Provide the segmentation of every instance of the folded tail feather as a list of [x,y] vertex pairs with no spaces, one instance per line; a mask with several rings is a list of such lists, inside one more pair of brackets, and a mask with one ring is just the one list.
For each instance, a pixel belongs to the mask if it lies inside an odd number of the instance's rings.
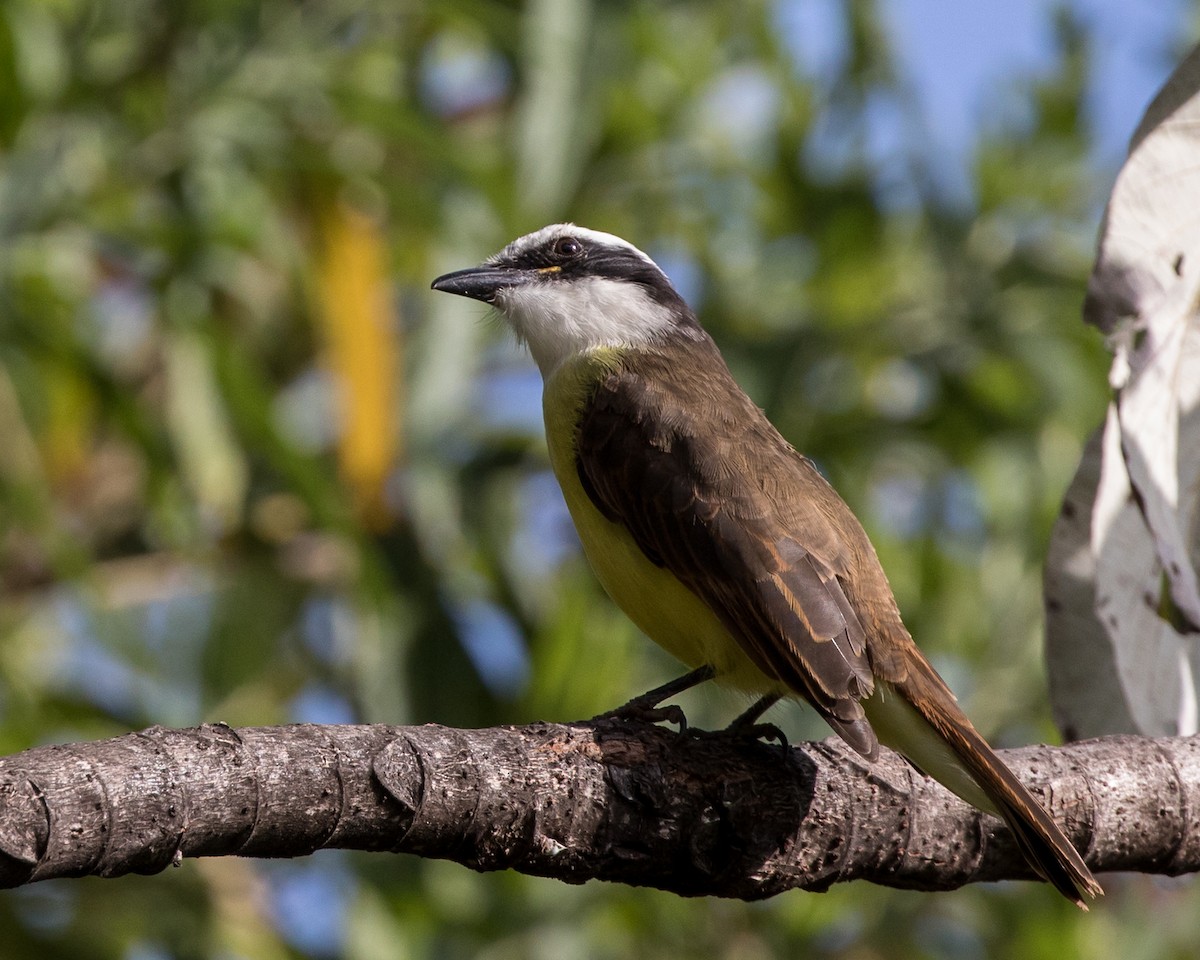
[[1086,910],[1085,898],[1104,894],[1080,855],[1037,798],[999,758],[958,707],[948,689],[926,663],[902,685],[879,683],[873,696],[862,704],[881,742],[897,750],[924,773],[932,777],[973,806],[1001,817],[1010,829],[1022,853],[1034,870],[1071,901]]

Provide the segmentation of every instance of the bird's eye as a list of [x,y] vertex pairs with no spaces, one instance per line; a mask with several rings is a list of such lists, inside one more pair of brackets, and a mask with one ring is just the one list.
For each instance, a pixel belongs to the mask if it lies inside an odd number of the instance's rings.
[[582,245],[577,239],[568,236],[558,239],[555,243],[553,249],[554,253],[558,256],[568,258],[577,256],[582,253],[583,249]]

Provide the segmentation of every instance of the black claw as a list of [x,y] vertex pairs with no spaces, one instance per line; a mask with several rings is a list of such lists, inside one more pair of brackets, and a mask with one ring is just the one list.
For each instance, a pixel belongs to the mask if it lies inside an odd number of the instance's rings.
[[599,714],[593,719],[597,721],[609,719],[638,720],[649,723],[666,722],[678,724],[681,732],[688,730],[688,723],[682,709],[674,705],[659,707],[661,702],[716,676],[712,666],[704,665],[685,675],[634,698],[618,708]]
[[785,757],[789,754],[790,744],[785,733],[775,724],[759,722],[759,718],[782,698],[777,694],[763,696],[732,721],[725,731],[731,734],[754,740],[774,741],[779,744]]
[[680,730],[692,739],[718,739],[727,740],[731,738],[738,740],[752,742],[774,742],[779,744],[783,757],[787,758],[790,753],[790,744],[784,732],[777,725],[766,723],[735,724],[715,732],[692,727]]
[[768,723],[760,723],[740,728],[738,732],[759,741],[774,742],[778,743],[784,757],[788,757],[790,753],[790,744],[786,735],[781,728],[774,724]]
[[696,739],[733,735],[737,737],[757,741],[773,741],[779,744],[786,758],[790,750],[790,743],[782,730],[774,724],[759,722],[759,718],[782,697],[774,694],[763,696],[741,714],[723,731],[713,732],[691,727],[682,709],[674,704],[661,705],[663,701],[714,677],[716,673],[711,666],[705,665],[632,699],[623,705],[597,715],[592,721],[618,720],[635,721],[652,724],[665,722],[677,725],[680,732]]
[[634,721],[651,724],[663,722],[677,724],[681,733],[690,730],[686,716],[679,706],[672,704],[661,706],[637,698],[619,707],[600,714],[593,718],[593,722],[607,720]]

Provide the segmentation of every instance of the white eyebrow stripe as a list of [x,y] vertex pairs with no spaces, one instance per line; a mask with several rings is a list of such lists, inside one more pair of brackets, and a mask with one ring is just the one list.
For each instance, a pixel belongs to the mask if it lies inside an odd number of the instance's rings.
[[514,240],[501,251],[485,262],[490,265],[516,259],[561,237],[572,236],[591,243],[627,251],[639,257],[652,265],[657,266],[647,254],[627,241],[615,235],[578,226],[571,223],[560,223],[550,225]]

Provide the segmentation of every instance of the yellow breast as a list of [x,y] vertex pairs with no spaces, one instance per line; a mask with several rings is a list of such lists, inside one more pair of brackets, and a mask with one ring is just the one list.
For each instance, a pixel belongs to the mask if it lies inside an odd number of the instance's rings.
[[583,488],[577,471],[575,446],[576,426],[584,403],[595,381],[621,360],[617,351],[603,350],[586,354],[564,364],[545,381],[543,409],[551,463],[590,564],[607,593],[646,635],[691,668],[706,664],[714,666],[720,683],[753,693],[783,692],[779,684],[764,675],[743,652],[709,607],[667,569],[657,566],[646,557],[623,525],[610,521],[597,510]]

